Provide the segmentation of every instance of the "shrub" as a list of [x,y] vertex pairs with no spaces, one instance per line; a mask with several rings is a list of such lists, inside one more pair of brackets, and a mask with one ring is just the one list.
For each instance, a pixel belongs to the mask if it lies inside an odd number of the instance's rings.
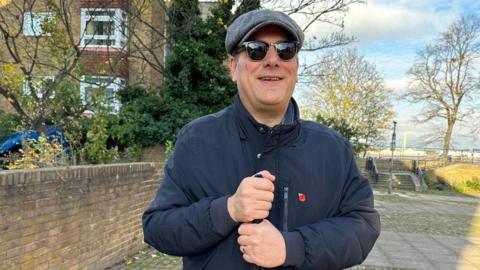
[[21,117],[15,114],[11,113],[4,112],[0,110],[0,143],[14,132],[19,129],[19,128],[22,124]]
[[433,171],[427,171],[425,174],[424,179],[429,189],[433,190],[444,191],[449,189],[449,187],[445,182],[440,179],[438,179],[435,175]]
[[471,180],[466,181],[465,186],[469,188],[469,189],[476,190],[480,191],[480,180],[479,178],[474,176]]
[[62,159],[63,155],[62,145],[54,140],[49,142],[45,136],[39,136],[39,140],[26,140],[23,145],[22,149],[20,149],[20,155],[9,155],[10,159],[13,159],[13,162],[6,167],[11,170],[18,169],[32,169],[44,167],[51,167],[65,165]]

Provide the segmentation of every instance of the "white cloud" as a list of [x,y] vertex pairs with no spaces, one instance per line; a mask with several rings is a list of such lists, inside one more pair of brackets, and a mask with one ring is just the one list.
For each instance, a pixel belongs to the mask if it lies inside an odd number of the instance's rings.
[[406,92],[406,88],[407,90],[409,80],[408,77],[403,77],[405,78],[397,79],[385,80],[385,84],[386,88],[391,89],[392,91],[395,95],[399,95]]
[[[379,3],[379,0],[371,0],[365,5],[358,5],[352,6],[345,19],[345,33],[356,36],[360,42],[366,42],[380,40],[387,38],[419,38],[424,39],[433,37],[446,28],[451,22],[457,18],[456,12],[440,10],[435,10],[434,5],[429,8],[414,6],[409,6],[405,3],[401,2]],[[323,36],[338,29],[323,24],[319,24],[309,31],[311,34]]]

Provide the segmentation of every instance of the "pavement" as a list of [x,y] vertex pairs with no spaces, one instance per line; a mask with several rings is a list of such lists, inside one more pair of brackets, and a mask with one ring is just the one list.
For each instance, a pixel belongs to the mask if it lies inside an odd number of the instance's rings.
[[[364,269],[472,269],[480,270],[480,197],[475,197],[444,195],[438,195],[422,193],[395,192],[391,194],[381,191],[375,191],[375,207],[379,212],[381,217],[382,229],[380,236],[368,257],[361,265],[349,268],[353,270]],[[151,269],[176,270],[181,269],[181,259],[160,253],[150,248],[146,249],[128,259],[118,268],[128,270]]]

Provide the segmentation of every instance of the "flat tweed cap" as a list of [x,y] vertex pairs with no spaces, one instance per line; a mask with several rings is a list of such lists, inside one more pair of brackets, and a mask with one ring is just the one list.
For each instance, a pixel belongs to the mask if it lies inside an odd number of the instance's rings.
[[304,39],[304,33],[297,23],[288,15],[282,12],[266,9],[256,10],[245,13],[238,17],[233,22],[228,28],[225,40],[225,47],[228,53],[232,55],[238,45],[246,41],[250,35],[260,28],[267,25],[274,25],[282,27],[290,33],[299,43],[299,49],[302,47]]

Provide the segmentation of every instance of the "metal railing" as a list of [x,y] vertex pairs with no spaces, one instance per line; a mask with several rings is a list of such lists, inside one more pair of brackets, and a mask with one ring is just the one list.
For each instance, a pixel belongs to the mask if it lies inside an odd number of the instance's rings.
[[424,172],[421,168],[418,160],[412,160],[412,173],[416,176],[420,183],[423,187],[426,187],[426,184],[424,178]]
[[365,164],[367,172],[371,175],[374,180],[375,183],[377,183],[379,178],[379,174],[376,163],[375,164],[375,159],[371,157],[368,157]]

